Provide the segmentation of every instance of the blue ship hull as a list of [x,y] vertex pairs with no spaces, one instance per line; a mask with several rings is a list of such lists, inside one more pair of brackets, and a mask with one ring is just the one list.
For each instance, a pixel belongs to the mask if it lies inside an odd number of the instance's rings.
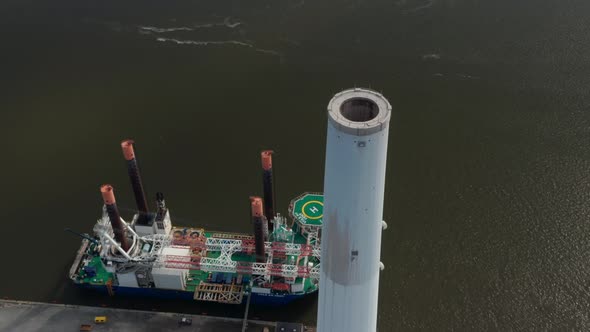
[[[189,300],[194,301],[192,292],[172,290],[152,288],[143,288],[125,287],[113,286],[112,288],[115,295],[128,296],[149,297],[154,298],[176,300]],[[297,299],[303,298],[306,294],[269,294],[253,293],[252,295],[251,304],[274,306],[287,304]],[[75,284],[79,287],[103,293],[108,293],[107,287],[103,285]],[[245,302],[246,297],[244,297]]]

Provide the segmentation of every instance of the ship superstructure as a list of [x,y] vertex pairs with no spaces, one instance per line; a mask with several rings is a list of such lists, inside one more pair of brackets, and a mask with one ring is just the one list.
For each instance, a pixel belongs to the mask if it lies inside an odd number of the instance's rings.
[[137,212],[128,224],[120,215],[112,185],[103,185],[100,189],[104,204],[102,215],[93,227],[93,235],[83,235],[82,243],[68,276],[78,285],[107,292],[111,295],[132,294],[239,304],[248,293],[253,303],[282,304],[318,290],[320,270],[320,233],[323,217],[323,195],[318,193],[305,193],[291,201],[289,209],[289,219],[275,212],[272,164],[272,151],[262,151],[261,156],[263,175],[264,197],[250,197],[253,234],[219,232],[198,227],[182,227],[174,225],[162,193],[156,193],[156,208],[154,212],[149,211],[135,154],[133,141],[127,139],[121,143],[137,205]]

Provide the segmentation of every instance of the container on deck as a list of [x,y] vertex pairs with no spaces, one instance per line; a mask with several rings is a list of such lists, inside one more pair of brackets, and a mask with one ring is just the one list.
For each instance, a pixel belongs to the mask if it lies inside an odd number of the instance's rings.
[[273,291],[285,292],[289,291],[290,286],[289,285],[285,283],[280,283],[277,282],[273,283],[271,287]]

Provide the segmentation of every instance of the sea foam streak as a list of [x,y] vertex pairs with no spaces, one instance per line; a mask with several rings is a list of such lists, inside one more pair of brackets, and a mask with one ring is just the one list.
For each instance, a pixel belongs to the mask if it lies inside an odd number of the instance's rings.
[[[433,6],[434,2],[434,0],[429,0],[423,5],[401,11],[405,14],[417,12],[422,10],[427,9]],[[400,3],[403,4],[407,3],[404,1]]]
[[180,45],[193,45],[197,46],[220,45],[235,45],[250,48],[258,52],[272,55],[281,57],[284,55],[279,52],[272,50],[258,48],[254,45],[249,43],[244,42],[235,40],[217,41],[203,41],[187,40],[183,40],[168,38],[159,37],[155,39],[159,42],[167,42],[174,43]]
[[254,48],[254,45],[234,40],[222,41],[202,41],[186,40],[182,40],[170,38],[164,38],[160,37],[155,40],[162,42],[172,42],[181,45],[196,45],[200,46],[215,45],[221,45],[230,44]]
[[197,29],[205,28],[209,28],[217,26],[221,26],[233,29],[243,24],[240,22],[230,23],[230,17],[226,17],[223,22],[215,23],[210,23],[190,26],[163,28],[151,26],[140,26],[139,30],[144,32],[159,33],[165,33],[181,31],[194,31]]

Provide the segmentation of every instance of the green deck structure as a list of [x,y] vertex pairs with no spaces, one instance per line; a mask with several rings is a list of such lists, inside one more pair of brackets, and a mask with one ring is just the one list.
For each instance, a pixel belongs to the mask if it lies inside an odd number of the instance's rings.
[[307,193],[301,196],[300,196],[293,201],[292,206],[292,214],[295,219],[301,224],[305,226],[321,226],[323,219],[323,195],[311,193]]
[[94,268],[97,273],[93,276],[83,275],[80,279],[85,283],[96,285],[105,285],[108,281],[113,279],[113,274],[109,272],[105,269],[100,257],[95,255],[90,261],[87,266]]

